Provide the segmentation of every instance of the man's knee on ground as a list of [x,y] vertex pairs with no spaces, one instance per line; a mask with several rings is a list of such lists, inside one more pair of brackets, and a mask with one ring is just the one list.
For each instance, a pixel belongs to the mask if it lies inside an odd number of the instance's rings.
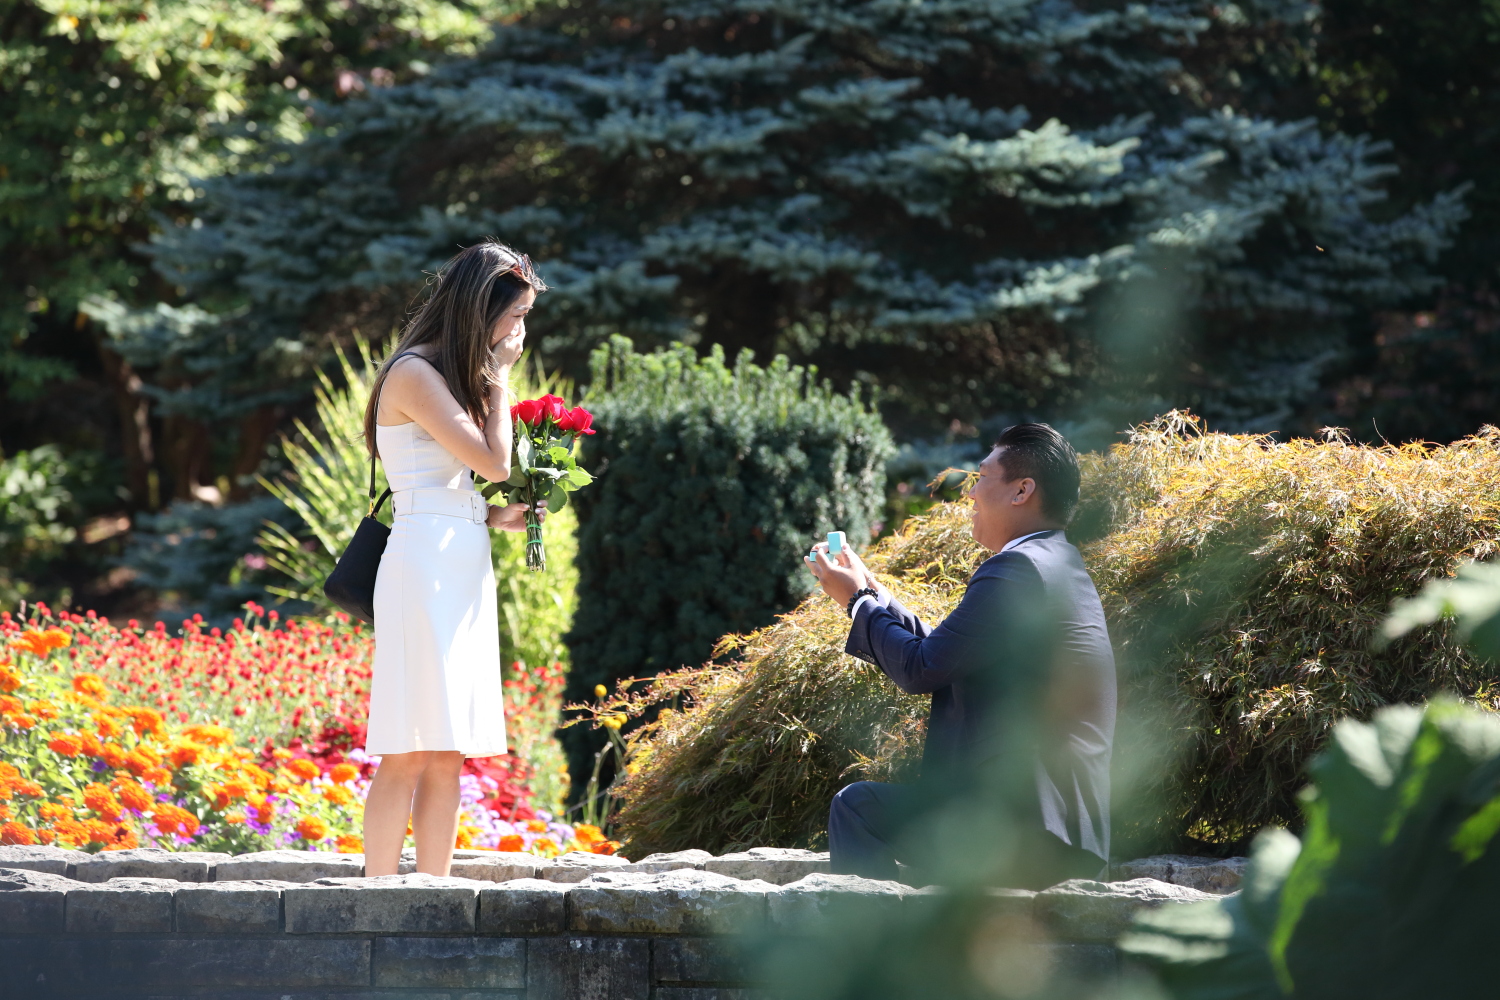
[[879,783],[867,781],[861,781],[845,786],[832,798],[830,813],[837,813],[859,815],[866,814],[875,801],[874,787]]

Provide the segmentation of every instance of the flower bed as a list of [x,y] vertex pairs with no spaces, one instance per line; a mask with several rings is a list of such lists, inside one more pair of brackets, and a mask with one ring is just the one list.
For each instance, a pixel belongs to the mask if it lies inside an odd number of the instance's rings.
[[[25,622],[0,613],[0,843],[47,843],[90,851],[146,846],[239,853],[283,847],[360,852],[363,802],[375,760],[362,753],[362,718],[369,677],[369,638],[312,623],[237,624],[225,634],[187,621],[179,638],[132,624],[121,630],[95,615],[53,615],[40,604]],[[524,851],[546,856],[581,849],[610,854],[616,846],[593,827],[560,823],[528,802],[524,763],[508,757],[471,761],[464,776],[458,846]],[[276,711],[292,713],[285,725],[277,722]],[[247,730],[254,743],[239,742]]]

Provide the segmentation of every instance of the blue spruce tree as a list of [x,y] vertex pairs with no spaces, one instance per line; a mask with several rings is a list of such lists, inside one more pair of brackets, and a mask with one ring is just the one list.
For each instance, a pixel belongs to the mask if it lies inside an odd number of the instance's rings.
[[545,360],[584,374],[588,350],[616,331],[645,346],[676,341],[789,355],[836,379],[879,384],[890,412],[941,424],[1000,411],[1099,417],[1109,428],[1165,404],[1195,406],[1221,428],[1290,429],[1300,404],[1344,347],[1346,314],[1434,288],[1429,268],[1465,214],[1458,191],[1400,213],[1384,211],[1382,145],[1266,112],[1305,99],[1296,80],[1314,9],[1294,2],[963,0],[909,4],[842,0],[698,0],[670,3],[571,0],[502,26],[483,54],[442,64],[418,80],[323,109],[306,140],[274,149],[236,175],[208,182],[197,222],[168,230],[155,247],[158,268],[203,308],[105,316],[127,356],[155,373],[160,399],[182,412],[222,415],[289,390],[339,335],[383,335],[400,317],[430,270],[464,244],[492,234],[531,252],[554,287],[533,324]]

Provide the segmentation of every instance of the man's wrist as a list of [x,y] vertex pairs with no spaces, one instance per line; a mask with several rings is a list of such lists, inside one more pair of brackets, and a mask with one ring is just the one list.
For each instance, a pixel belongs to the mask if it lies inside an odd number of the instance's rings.
[[845,605],[846,614],[852,617],[857,603],[861,598],[866,596],[874,598],[878,598],[878,591],[870,587],[862,587],[853,593]]

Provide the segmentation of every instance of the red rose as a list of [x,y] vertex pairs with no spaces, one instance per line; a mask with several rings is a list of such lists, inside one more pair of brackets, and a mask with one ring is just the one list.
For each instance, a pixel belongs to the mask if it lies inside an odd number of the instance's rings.
[[589,411],[580,406],[565,412],[562,418],[558,420],[558,429],[568,432],[573,432],[580,435],[591,435],[596,433],[591,427],[593,417]]
[[544,415],[544,403],[539,400],[525,400],[515,404],[513,411],[517,419],[524,424],[534,427],[540,424]]
[[561,398],[550,393],[541,397],[538,401],[542,405],[544,415],[556,422],[560,421],[567,410],[565,401]]

